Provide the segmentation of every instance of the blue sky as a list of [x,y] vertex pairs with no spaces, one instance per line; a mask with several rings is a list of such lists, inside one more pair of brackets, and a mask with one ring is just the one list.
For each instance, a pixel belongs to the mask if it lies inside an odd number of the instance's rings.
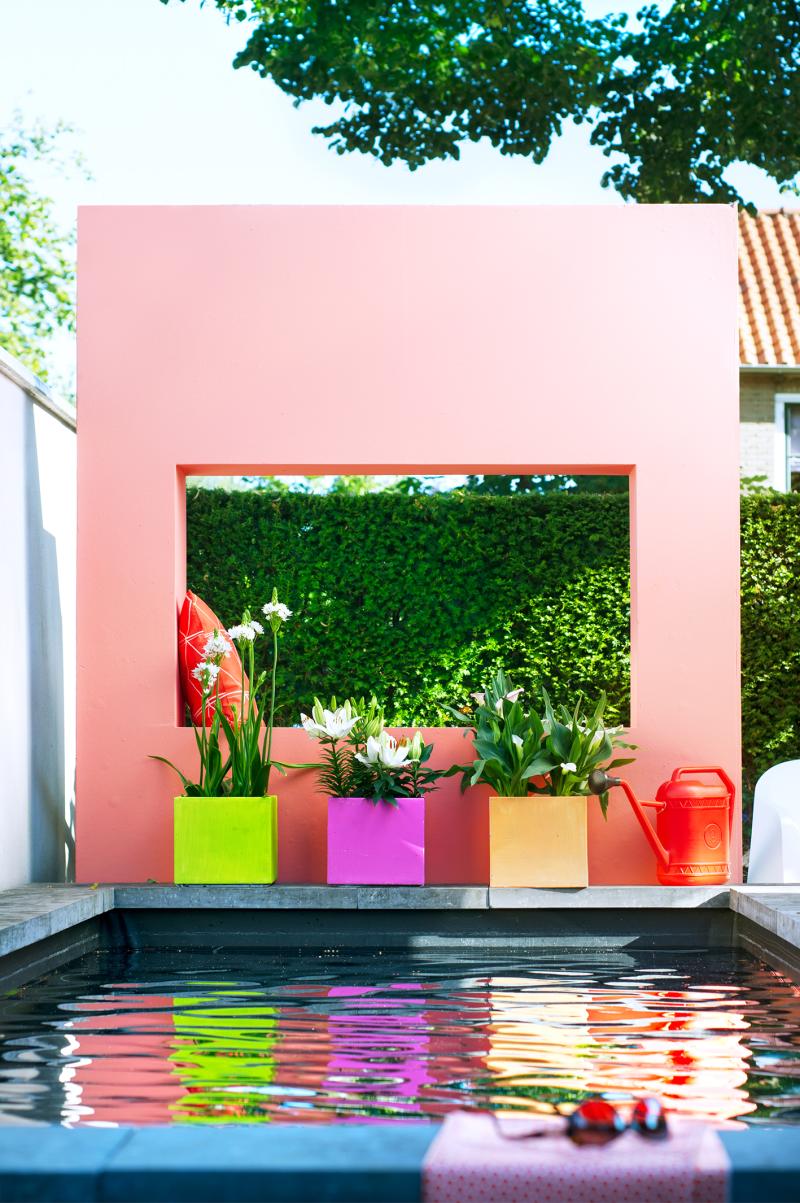
[[[77,204],[217,203],[414,204],[616,204],[620,199],[599,185],[606,159],[589,145],[586,128],[567,128],[543,165],[501,156],[486,145],[465,146],[460,162],[435,162],[413,173],[400,164],[389,168],[361,155],[338,156],[309,131],[326,110],[315,103],[297,109],[275,86],[247,70],[233,71],[230,61],[245,37],[241,26],[228,27],[211,2],[201,9],[197,0],[163,5],[157,0],[0,0],[0,124],[6,124],[16,107],[26,119],[63,120],[77,127],[76,142],[91,169],[93,180],[51,178],[44,180],[64,222],[73,223]],[[781,205],[778,189],[753,168],[736,171],[759,206]],[[610,8],[633,13],[641,1],[590,0],[586,7],[596,16]],[[62,374],[69,376],[70,349],[63,346],[57,351]]]

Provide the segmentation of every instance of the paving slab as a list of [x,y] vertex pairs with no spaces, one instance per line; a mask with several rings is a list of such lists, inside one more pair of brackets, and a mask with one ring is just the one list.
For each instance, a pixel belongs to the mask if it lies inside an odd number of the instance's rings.
[[733,887],[731,891],[731,909],[764,930],[777,936],[796,950],[800,950],[800,885],[781,884],[773,886]]
[[64,931],[114,909],[114,889],[106,886],[93,887],[65,885],[34,885],[0,892],[0,955],[8,954]]
[[273,1200],[285,1203],[344,1201],[371,1203],[378,1199],[392,1203],[414,1203],[421,1198],[422,1162],[438,1126],[430,1124],[368,1124],[334,1123],[319,1128],[296,1125],[189,1129],[159,1127],[137,1130],[103,1169],[101,1199],[115,1203],[128,1203],[132,1200],[165,1203]]
[[51,1203],[83,1203],[99,1199],[99,1186],[102,1173],[114,1152],[122,1148],[131,1135],[131,1130],[117,1129],[87,1128],[72,1130],[52,1125],[32,1124],[24,1127],[3,1126],[0,1130],[0,1198],[5,1203],[32,1203],[39,1200],[47,1200]]
[[307,885],[138,885],[118,885],[114,887],[115,904],[118,908],[137,909],[265,909],[356,909],[358,905],[358,888],[349,886]]
[[488,888],[484,886],[360,886],[357,891],[359,909],[475,909],[486,910],[488,906]]
[[719,1132],[720,1137],[730,1160],[731,1170],[729,1186],[729,1203],[796,1203],[800,1195],[800,1127],[771,1125],[752,1128]]
[[489,907],[497,909],[515,908],[536,909],[607,909],[611,910],[676,908],[687,909],[705,908],[726,909],[729,904],[729,888],[725,886],[698,887],[633,885],[635,886],[593,886],[571,889],[561,888],[489,887]]

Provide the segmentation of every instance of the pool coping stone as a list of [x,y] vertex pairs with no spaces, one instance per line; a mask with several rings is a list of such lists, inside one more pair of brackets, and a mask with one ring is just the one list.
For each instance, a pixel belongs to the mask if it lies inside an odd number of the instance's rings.
[[[68,1129],[52,1125],[0,1126],[0,1196],[8,1203],[134,1203],[248,1203],[265,1200],[286,1203],[367,1203],[380,1198],[385,1203],[416,1203],[422,1198],[424,1161],[439,1125],[411,1121],[401,1124],[359,1124],[335,1122],[320,1128],[295,1125],[182,1128],[173,1126]],[[796,1201],[800,1169],[800,1128],[779,1125],[718,1132],[730,1162],[729,1203],[780,1203]]]
[[0,956],[17,952],[114,910],[295,910],[397,911],[444,910],[556,911],[694,909],[731,910],[800,951],[800,886],[594,886],[578,889],[501,888],[484,886],[338,886],[287,884],[271,885],[179,885],[149,884],[59,885],[38,884],[0,891]]

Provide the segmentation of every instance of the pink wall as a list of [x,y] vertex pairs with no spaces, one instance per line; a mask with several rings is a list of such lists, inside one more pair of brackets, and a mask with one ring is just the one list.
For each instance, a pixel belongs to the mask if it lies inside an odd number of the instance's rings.
[[[739,781],[738,441],[735,212],[715,205],[599,208],[173,208],[84,208],[79,219],[79,640],[77,872],[79,880],[171,880],[171,775],[146,757],[151,751],[190,764],[192,732],[176,726],[176,607],[185,586],[183,477],[184,473],[341,471],[568,469],[630,471],[632,503],[632,737],[641,747],[629,778],[645,797],[680,763],[719,762]],[[429,805],[428,875],[431,882],[486,881],[486,807],[481,793],[464,799],[451,779]],[[324,880],[324,803],[303,774],[280,784],[280,880]],[[606,825],[594,810],[591,827],[591,880],[596,883],[655,882],[652,856],[620,796]],[[297,760],[313,755],[303,732],[285,729],[275,738],[278,757]],[[441,762],[463,756],[460,731],[433,732]]]

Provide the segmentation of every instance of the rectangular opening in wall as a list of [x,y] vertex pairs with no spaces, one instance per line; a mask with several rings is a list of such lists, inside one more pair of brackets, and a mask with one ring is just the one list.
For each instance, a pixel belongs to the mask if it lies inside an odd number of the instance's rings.
[[[604,690],[608,696],[607,721],[628,724],[630,711],[630,559],[628,475],[420,475],[187,477],[187,587],[203,598],[227,627],[239,622],[245,607],[256,617],[274,589],[293,612],[281,642],[277,688],[276,723],[296,726],[315,698],[379,695],[391,725],[447,726],[450,720],[442,705],[470,706],[470,694],[501,666],[526,693],[543,683],[555,701],[574,702],[580,691],[590,703]],[[269,666],[269,642],[258,643],[264,669]]]

